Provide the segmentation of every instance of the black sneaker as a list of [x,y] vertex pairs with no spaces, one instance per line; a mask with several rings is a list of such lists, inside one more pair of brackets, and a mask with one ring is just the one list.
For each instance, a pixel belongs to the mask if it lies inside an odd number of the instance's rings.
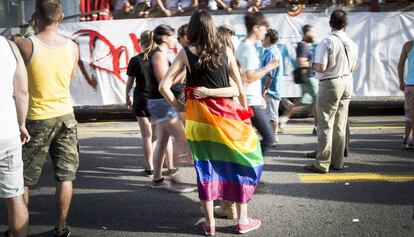
[[313,151],[315,152],[305,153],[305,156],[308,158],[316,158],[317,154],[317,151]]
[[162,179],[157,180],[153,180],[152,183],[151,188],[166,188],[170,186],[170,185],[166,178],[164,177],[160,178]]
[[318,136],[317,135],[317,129],[315,126],[312,131],[312,135]]
[[54,234],[55,237],[69,237],[71,234],[71,229],[69,225],[67,224],[66,223],[64,229],[59,231],[57,228],[58,227],[55,227]]
[[144,171],[146,176],[149,177],[153,177],[154,170],[145,169]]

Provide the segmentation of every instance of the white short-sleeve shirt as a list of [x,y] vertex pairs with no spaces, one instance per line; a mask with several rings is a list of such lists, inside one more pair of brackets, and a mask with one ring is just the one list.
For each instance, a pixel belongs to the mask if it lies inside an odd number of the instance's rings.
[[[241,71],[245,72],[250,71],[254,71],[260,69],[260,62],[259,55],[254,42],[250,41],[240,42],[236,53],[236,57],[239,61],[241,65]],[[245,84],[245,88],[246,92],[247,102],[249,106],[262,106],[262,93],[261,80],[257,80],[249,84]]]
[[[356,44],[348,37],[344,31],[334,31],[326,38],[319,43],[316,50],[316,54],[313,63],[325,65],[323,66],[327,69],[321,73],[316,72],[316,79],[321,80],[343,76],[351,75],[351,69],[356,66],[358,53]],[[344,48],[346,47],[346,52],[345,52]],[[347,57],[346,53],[349,55]]]

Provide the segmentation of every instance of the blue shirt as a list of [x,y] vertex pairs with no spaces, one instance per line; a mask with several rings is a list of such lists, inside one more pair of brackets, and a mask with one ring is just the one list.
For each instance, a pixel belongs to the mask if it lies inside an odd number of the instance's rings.
[[[313,44],[310,46],[303,42],[299,42],[297,46],[296,51],[297,58],[307,58],[309,62],[312,62],[314,60],[314,56],[316,52],[316,44]],[[311,70],[309,70],[308,76],[312,78],[316,77],[315,76],[315,71]]]
[[408,54],[407,57],[407,64],[408,64],[406,80],[406,85],[414,85],[414,45]]
[[[282,58],[279,47],[281,47],[277,45],[273,45],[268,48],[265,49],[261,58],[261,66],[264,67],[272,60],[276,59],[280,61],[280,66],[277,68],[269,72],[267,75],[273,78],[273,79],[268,89],[268,94],[276,99],[281,99],[281,85],[280,87],[281,82],[280,81],[283,74],[283,67]],[[266,81],[266,75],[262,80],[263,87]]]

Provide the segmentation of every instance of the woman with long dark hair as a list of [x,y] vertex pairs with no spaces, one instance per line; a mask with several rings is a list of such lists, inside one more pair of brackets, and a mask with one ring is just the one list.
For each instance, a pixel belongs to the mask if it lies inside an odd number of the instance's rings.
[[[193,14],[190,20],[188,30],[189,46],[180,51],[160,85],[160,91],[171,104],[180,109],[185,107],[175,99],[170,88],[176,76],[185,65],[187,69],[186,108],[187,119],[185,132],[192,152],[197,174],[198,191],[206,221],[203,225],[205,235],[215,235],[215,226],[213,200],[219,199],[232,201],[236,202],[239,219],[236,227],[237,233],[245,233],[258,228],[262,222],[248,218],[247,213],[247,204],[251,199],[261,176],[263,165],[263,159],[260,148],[259,140],[252,127],[249,119],[252,115],[251,110],[247,110],[246,99],[234,54],[220,42],[215,24],[210,13],[206,10],[199,10]],[[236,103],[230,98],[238,96],[242,105]]]
[[[176,41],[173,28],[167,25],[160,25],[153,30],[153,41],[149,48],[144,53],[144,59],[148,59],[150,61],[151,65],[147,82],[148,94],[148,109],[156,124],[157,136],[157,144],[154,153],[154,161],[155,161],[153,182],[151,187],[165,187],[169,185],[165,177],[162,176],[162,170],[164,159],[164,153],[171,135],[175,140],[173,155],[173,160],[177,163],[179,159],[186,150],[187,144],[182,124],[181,124],[178,111],[165,100],[163,96],[159,91],[159,83],[165,75],[170,65],[167,55],[168,51],[175,47]],[[170,176],[175,176],[179,169],[170,169]]]

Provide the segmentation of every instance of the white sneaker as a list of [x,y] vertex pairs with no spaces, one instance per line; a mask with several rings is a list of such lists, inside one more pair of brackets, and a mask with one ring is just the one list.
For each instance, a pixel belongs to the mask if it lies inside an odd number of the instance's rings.
[[289,120],[288,117],[284,116],[281,116],[279,119],[279,127],[281,131],[284,131],[286,127],[288,120]]

